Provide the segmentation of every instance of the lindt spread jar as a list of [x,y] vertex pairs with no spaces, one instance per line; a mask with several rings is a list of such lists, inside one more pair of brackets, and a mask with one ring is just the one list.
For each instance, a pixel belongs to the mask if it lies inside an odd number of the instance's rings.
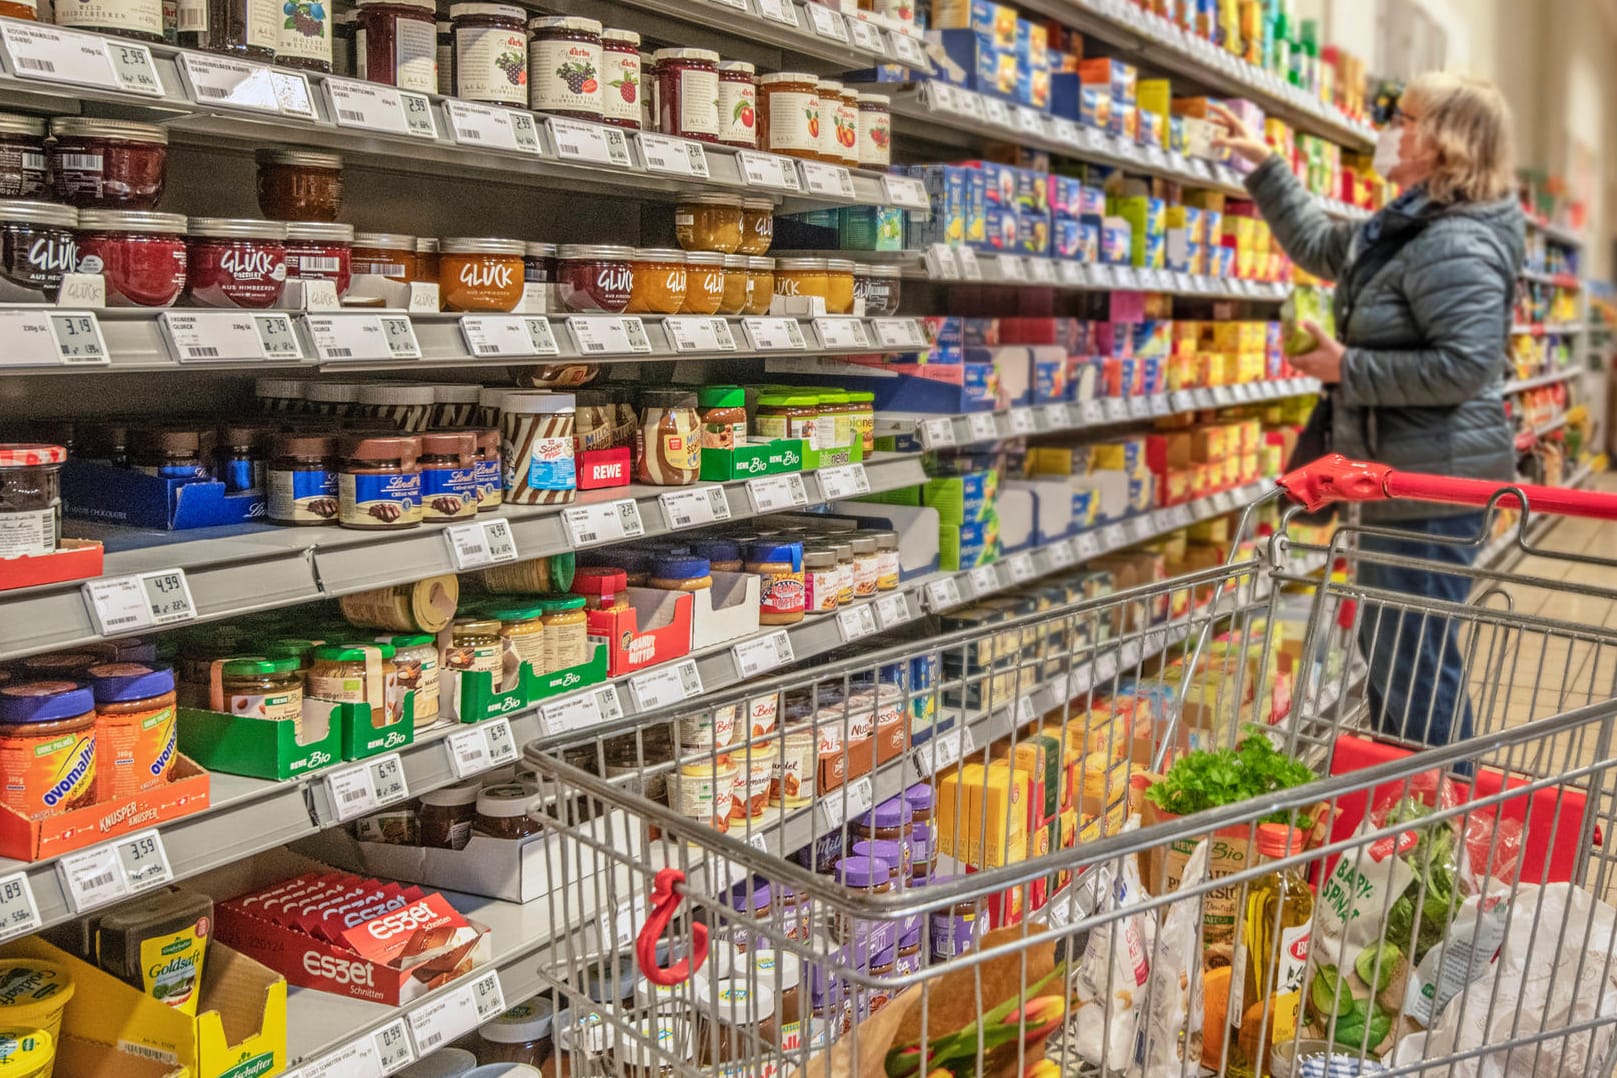
[[354,232],[351,225],[325,222],[294,221],[286,225],[286,260],[287,278],[305,281],[326,280],[333,282],[338,298],[347,295],[351,281],[351,254]]
[[284,221],[336,221],[342,202],[342,159],[339,155],[296,150],[262,150],[257,153],[257,198],[260,209],[268,218]]
[[602,31],[602,122],[615,126],[639,130],[642,125],[642,96],[644,91],[639,48],[640,35],[630,30],[608,28]]
[[755,68],[753,64],[737,61],[727,61],[718,64],[718,115],[719,125],[718,140],[721,144],[747,149],[757,148],[757,92]]
[[[421,93],[440,93],[436,37],[436,0],[358,0],[355,39],[355,72],[359,78]],[[445,63],[443,76],[451,79],[452,66]],[[452,82],[441,91],[447,94],[452,91]]]
[[478,497],[475,464],[476,436],[470,432],[429,432],[421,435],[421,499],[423,520],[427,522],[448,522],[473,518],[478,510]]
[[338,512],[336,462],[336,439],[331,436],[304,434],[278,434],[272,441],[266,473],[267,517],[272,523],[300,526],[335,525]]
[[681,312],[693,315],[712,315],[720,312],[724,300],[726,275],[725,260],[728,256],[716,252],[692,251],[687,254],[687,286]]
[[575,244],[561,244],[558,249],[558,298],[568,311],[623,313],[632,296],[634,249],[626,246]]
[[355,233],[351,255],[352,274],[378,275],[402,284],[414,279],[417,262],[416,237],[402,234],[374,233]]
[[20,443],[0,443],[0,558],[29,557],[49,555],[57,549],[60,531],[61,506],[59,472],[68,455],[66,448],[57,445]]
[[570,16],[541,16],[529,21],[528,65],[529,79],[528,105],[533,109],[559,115],[598,122],[603,119],[602,54],[602,24],[594,19]]
[[522,299],[525,245],[522,241],[485,238],[446,238],[441,241],[439,283],[443,308],[448,311],[513,311]]
[[45,143],[45,121],[39,118],[9,114],[0,114],[0,198],[17,199],[35,199],[43,196],[48,179]]
[[192,218],[190,224],[188,298],[198,306],[264,309],[278,304],[286,276],[286,226],[280,222],[223,218]]
[[719,97],[718,52],[695,48],[659,49],[655,54],[657,98],[656,103],[657,127],[662,133],[709,142],[717,141],[719,129],[718,101]]
[[79,217],[73,208],[40,202],[8,200],[0,202],[0,302],[54,302],[61,286],[63,275],[74,271],[78,264],[77,246],[73,230]]
[[644,248],[635,250],[632,260],[632,278],[631,295],[626,311],[632,313],[677,314],[682,307],[687,289],[686,251],[676,249]]
[[886,169],[891,163],[891,137],[890,96],[876,93],[859,93],[857,97],[858,105],[858,124],[857,163],[863,167]]
[[454,79],[456,96],[469,100],[522,107],[528,104],[526,11],[518,6],[493,3],[457,3],[450,7],[454,50]]
[[687,251],[734,253],[740,248],[742,241],[743,209],[742,200],[734,196],[718,194],[685,196],[677,205],[674,219],[677,242]]
[[162,127],[130,121],[58,116],[51,121],[52,140],[47,151],[56,199],[83,208],[152,209],[162,197],[165,183],[168,134]]
[[187,277],[186,218],[182,215],[144,211],[86,210],[79,214],[78,273],[99,273],[104,279],[106,305],[113,307],[170,307],[184,291]]
[[759,147],[774,153],[819,160],[822,134],[822,110],[818,92],[819,81],[815,75],[797,72],[782,72],[759,76]]
[[339,443],[340,473],[338,478],[339,522],[344,527],[373,530],[396,530],[418,526],[422,518],[418,439],[411,437],[381,437],[347,434]]
[[766,254],[772,244],[774,202],[768,198],[749,198],[742,201],[742,235],[736,253],[758,256]]

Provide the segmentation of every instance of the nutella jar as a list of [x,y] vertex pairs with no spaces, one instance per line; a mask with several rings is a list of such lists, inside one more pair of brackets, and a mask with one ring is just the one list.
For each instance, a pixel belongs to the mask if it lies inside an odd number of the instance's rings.
[[529,808],[534,804],[535,796],[519,784],[488,786],[477,795],[473,832],[490,838],[519,841],[541,833],[543,829],[538,820],[529,815]]
[[458,784],[424,793],[419,798],[421,807],[418,816],[418,827],[421,844],[427,847],[458,850],[465,848],[470,839],[476,815],[476,806],[482,786],[480,779]]

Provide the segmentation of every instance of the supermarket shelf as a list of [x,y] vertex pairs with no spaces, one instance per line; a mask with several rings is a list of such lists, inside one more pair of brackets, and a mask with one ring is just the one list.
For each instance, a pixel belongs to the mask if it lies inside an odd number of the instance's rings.
[[1569,336],[1582,333],[1585,328],[1582,322],[1567,322],[1565,323],[1514,323],[1510,331],[1512,335],[1530,335],[1536,337],[1559,335]]
[[1515,447],[1520,453],[1529,450],[1542,439],[1564,428],[1567,423],[1567,418],[1564,414],[1549,422],[1520,432],[1515,437]]
[[[106,555],[104,578],[179,567],[184,570],[200,620],[211,621],[455,572],[445,527],[431,524],[401,532],[376,533],[338,528],[283,528],[261,525],[207,530],[204,535],[106,530],[108,542],[149,542],[153,545],[111,551]],[[60,649],[99,639],[82,596],[82,581],[0,593],[0,659]],[[504,506],[492,516],[507,519],[520,558],[533,558],[574,549],[562,512],[567,508],[632,500],[648,537],[676,531],[658,498],[676,488],[633,486],[584,493],[571,506]],[[871,492],[896,490],[925,481],[918,454],[876,454],[862,465]],[[732,521],[757,515],[747,490],[750,480],[721,484]],[[828,502],[823,471],[802,473],[808,505]],[[104,538],[93,524],[73,522],[68,530],[80,538]]]
[[1079,403],[1058,403],[1014,408],[1007,411],[966,416],[936,416],[913,413],[882,412],[877,415],[877,435],[914,435],[927,450],[1037,434],[1085,431],[1130,422],[1212,409],[1267,402],[1318,392],[1320,383],[1307,377],[1182,391],[1127,398],[1102,398]]
[[[260,372],[274,368],[355,372],[378,370],[396,371],[503,365],[514,362],[634,361],[718,358],[769,353],[803,356],[864,355],[910,349],[926,344],[925,328],[915,318],[756,318],[575,315],[465,315],[354,308],[329,312],[278,311],[291,317],[299,343],[300,358],[266,359],[256,335],[249,331],[244,339],[220,331],[216,320],[206,323],[216,332],[199,347],[174,345],[162,329],[165,316],[242,322],[241,312],[109,308],[94,312],[106,343],[108,363],[63,360],[54,351],[10,357],[0,368],[7,375],[159,372],[205,370]],[[332,358],[337,353],[319,348],[310,320],[336,319],[345,327],[378,326],[378,319],[407,320],[417,353],[395,352],[378,328],[369,358]],[[527,323],[536,321],[550,344],[538,343]],[[19,305],[0,305],[0,312],[20,309]],[[630,350],[636,338],[643,341],[640,351]],[[41,316],[51,308],[33,307]]]
[[1570,367],[1565,369],[1542,374],[1528,378],[1508,381],[1504,384],[1503,393],[1512,394],[1576,379],[1584,373],[1581,368]]
[[1543,234],[1549,239],[1564,246],[1580,250],[1585,243],[1581,236],[1550,222],[1529,216],[1526,220],[1528,227]]
[[[434,176],[451,166],[457,174],[566,191],[587,190],[665,202],[702,190],[791,196],[795,206],[889,204],[888,189],[881,172],[848,169],[848,184],[811,191],[808,174],[792,159],[753,153],[782,167],[785,177],[771,171],[767,183],[749,183],[737,150],[722,145],[675,139],[648,162],[646,141],[640,133],[594,124],[577,125],[591,134],[559,140],[551,119],[524,109],[493,109],[431,94],[402,98],[389,86],[254,64],[160,44],[134,45],[124,39],[45,28],[70,43],[83,40],[98,54],[111,45],[150,51],[151,65],[137,65],[160,93],[125,90],[109,56],[88,64],[84,80],[70,83],[22,76],[11,43],[19,33],[38,32],[40,24],[1,18],[6,68],[0,75],[0,107],[65,114],[115,112],[119,117],[163,124],[173,142],[216,148],[226,143],[247,150],[279,145],[341,152],[351,165],[362,162],[391,170]],[[181,68],[196,63],[235,68],[199,93]],[[339,119],[333,88],[365,95],[366,104],[342,110],[364,119]],[[699,153],[707,175],[692,169],[691,159]],[[806,21],[794,0],[782,0],[801,20]],[[407,121],[407,111],[423,103],[426,108]],[[420,124],[418,135],[408,133],[412,122]]]
[[1581,279],[1573,275],[1567,274],[1551,274],[1529,269],[1523,269],[1519,275],[1522,279],[1536,283],[1552,285],[1559,288],[1576,290],[1582,287]]

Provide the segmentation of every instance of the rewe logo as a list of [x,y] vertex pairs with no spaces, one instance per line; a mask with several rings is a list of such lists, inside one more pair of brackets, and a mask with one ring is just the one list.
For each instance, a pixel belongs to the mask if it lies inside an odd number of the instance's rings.
[[323,955],[313,950],[304,952],[302,962],[303,968],[308,975],[328,979],[339,985],[351,985],[374,988],[373,969],[370,963],[363,961],[349,961],[330,955]]

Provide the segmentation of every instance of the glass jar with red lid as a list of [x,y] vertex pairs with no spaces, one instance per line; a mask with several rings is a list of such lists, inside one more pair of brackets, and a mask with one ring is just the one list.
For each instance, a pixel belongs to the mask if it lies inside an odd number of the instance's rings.
[[[359,78],[422,93],[440,93],[435,0],[358,0],[355,36],[355,72]],[[450,68],[445,67],[444,78],[451,78]]]
[[601,32],[602,52],[602,123],[632,129],[642,128],[642,71],[639,34],[629,30],[606,28]]
[[159,126],[129,121],[60,116],[51,120],[52,141],[48,153],[56,199],[83,208],[138,209],[153,209],[163,194],[166,176],[167,132]]
[[286,224],[286,279],[332,281],[339,297],[346,295],[350,287],[352,267],[352,247],[355,233],[351,225],[329,222],[307,222],[297,221]]
[[656,70],[656,103],[657,129],[663,133],[708,142],[717,142],[719,129],[718,101],[719,97],[718,53],[709,50],[689,48],[659,49],[654,55]]
[[599,122],[603,119],[602,52],[602,25],[597,20],[571,16],[541,16],[528,21],[528,105],[535,110],[575,118]]
[[262,150],[257,153],[257,198],[260,209],[268,218],[285,221],[336,221],[342,200],[342,159],[339,155],[296,150]]
[[76,271],[78,263],[76,238],[73,229],[77,226],[78,214],[73,208],[49,203],[19,200],[0,200],[0,302],[55,302],[65,273]]
[[261,309],[273,307],[279,302],[286,277],[286,224],[252,219],[192,218],[190,225],[188,297],[198,306]]
[[720,62],[718,69],[718,115],[719,129],[718,140],[721,144],[747,149],[757,148],[757,90],[755,68],[752,64],[739,61]]
[[494,3],[456,3],[450,9],[453,38],[454,85],[456,95],[467,100],[514,106],[526,106],[529,100],[528,81],[526,11],[518,6]]
[[623,313],[631,297],[633,279],[632,260],[635,250],[629,246],[574,244],[561,244],[557,252],[558,267],[557,276],[558,298],[568,311]]
[[43,196],[47,185],[47,169],[45,143],[45,122],[40,118],[0,113],[0,198],[35,199]]
[[178,0],[179,43],[183,46],[230,55],[241,59],[269,62],[275,58],[285,6],[270,0]]
[[85,210],[78,216],[78,273],[100,273],[105,283],[105,303],[111,307],[169,307],[183,294],[187,278],[186,216],[176,214],[142,211]]

